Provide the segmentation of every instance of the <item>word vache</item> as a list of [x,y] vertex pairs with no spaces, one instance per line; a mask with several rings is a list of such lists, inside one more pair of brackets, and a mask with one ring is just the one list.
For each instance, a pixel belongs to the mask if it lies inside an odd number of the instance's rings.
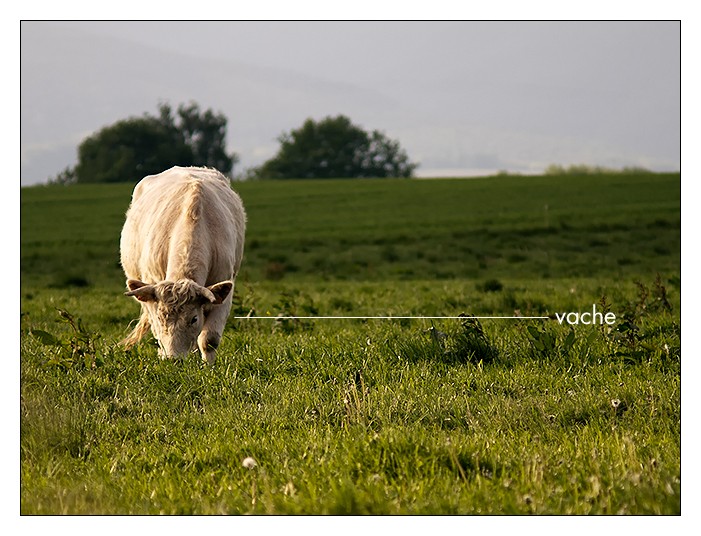
[[571,325],[583,324],[585,325],[606,324],[610,325],[614,324],[616,320],[616,316],[613,312],[601,313],[596,310],[596,305],[592,304],[592,311],[578,312],[558,313],[554,314],[561,325],[565,322]]

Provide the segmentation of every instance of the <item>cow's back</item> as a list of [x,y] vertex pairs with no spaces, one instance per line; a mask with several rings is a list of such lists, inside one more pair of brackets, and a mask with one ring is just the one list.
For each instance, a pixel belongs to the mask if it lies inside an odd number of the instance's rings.
[[243,240],[245,229],[245,213],[239,196],[230,188],[228,180],[214,169],[174,167],[162,173],[145,177],[135,187],[121,238],[121,261],[127,278],[153,283],[166,279],[191,278],[201,284],[209,284],[233,277],[238,272],[243,252]]

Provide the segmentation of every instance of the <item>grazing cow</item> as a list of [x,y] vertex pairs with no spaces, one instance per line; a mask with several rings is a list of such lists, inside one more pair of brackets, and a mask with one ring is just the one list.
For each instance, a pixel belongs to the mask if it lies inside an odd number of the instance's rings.
[[141,303],[141,314],[138,324],[123,342],[128,349],[139,341],[150,328],[159,345],[159,354],[162,358],[181,356],[199,347],[202,359],[213,365],[231,306],[234,282],[242,261],[246,216],[241,199],[231,188],[227,179],[215,169],[192,167],[174,167],[159,174],[146,177],[136,185],[121,236],[121,263],[127,279],[128,295],[136,298]]

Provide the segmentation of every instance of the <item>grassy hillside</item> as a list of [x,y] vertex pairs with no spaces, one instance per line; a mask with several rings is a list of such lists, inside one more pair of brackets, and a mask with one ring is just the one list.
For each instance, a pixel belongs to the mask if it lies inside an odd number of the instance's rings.
[[[119,235],[133,184],[25,188],[21,193],[22,513],[678,513],[680,509],[680,175],[642,174],[575,177],[503,177],[471,180],[287,181],[236,184],[249,217],[244,266],[237,283],[235,306],[214,368],[203,367],[197,361],[159,362],[152,342],[125,353],[117,344],[139,307],[123,296],[124,278],[119,265]],[[273,320],[276,315],[552,315],[557,312],[590,310],[593,304],[618,315],[615,326],[561,326],[556,321],[497,320]],[[253,470],[241,466],[248,455],[258,460]],[[246,314],[272,318],[253,320],[235,319]]]

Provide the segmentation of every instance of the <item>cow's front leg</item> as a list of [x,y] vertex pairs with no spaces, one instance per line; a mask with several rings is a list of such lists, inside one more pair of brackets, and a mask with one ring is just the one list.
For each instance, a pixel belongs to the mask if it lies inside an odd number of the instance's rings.
[[214,364],[216,360],[216,352],[221,340],[221,334],[203,330],[198,337],[198,345],[201,355],[203,361],[210,365]]
[[216,360],[216,351],[220,344],[225,325],[231,308],[233,292],[230,292],[228,297],[219,305],[214,305],[211,310],[206,319],[202,330],[198,338],[198,346],[203,361],[206,361],[209,365],[213,365]]

